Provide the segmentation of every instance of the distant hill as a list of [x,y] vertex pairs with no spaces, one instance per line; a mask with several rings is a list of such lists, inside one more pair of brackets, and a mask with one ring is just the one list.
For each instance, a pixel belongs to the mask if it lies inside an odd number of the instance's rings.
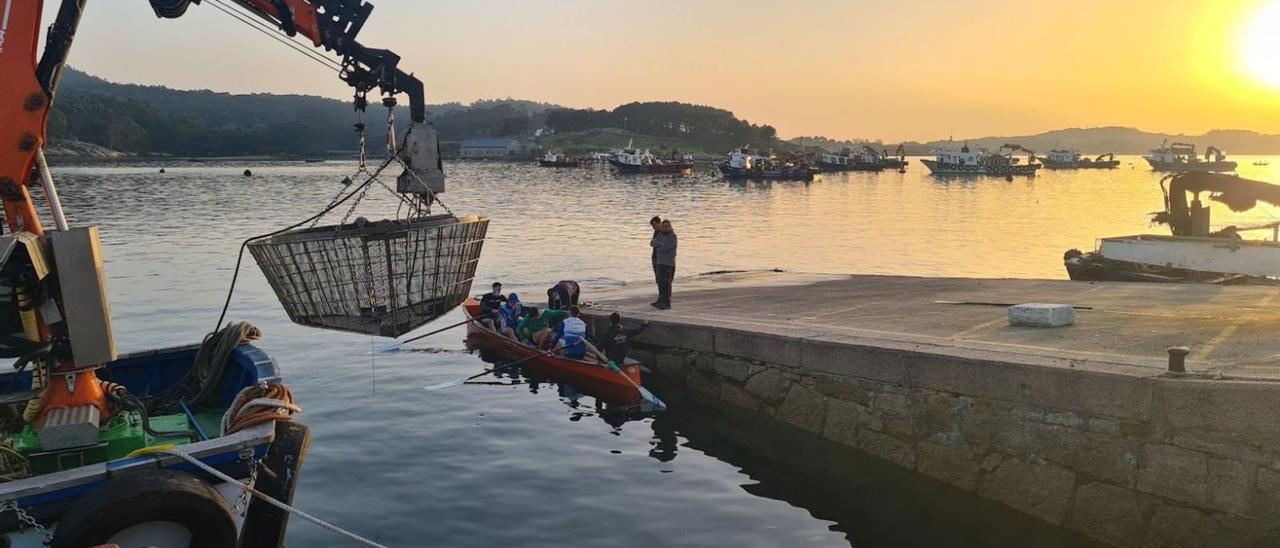
[[[64,74],[50,121],[50,152],[110,157],[116,154],[190,156],[284,155],[305,157],[355,152],[356,142],[352,126],[355,119],[349,102],[310,95],[242,94],[113,83],[69,68]],[[748,122],[721,108],[672,102],[629,103],[611,110],[577,109],[514,99],[428,105],[429,116],[445,142],[482,137],[527,137],[544,128],[543,145],[576,151],[618,148],[634,138],[636,146],[717,156],[744,144],[760,150],[832,150],[861,145],[865,141],[840,141],[818,136],[779,140],[773,126]],[[1168,135],[1121,127],[1057,130],[1035,135],[957,139],[953,142],[995,149],[1008,142],[1042,152],[1057,148],[1074,148],[1088,154],[1141,154],[1165,141],[1194,143],[1202,150],[1212,145],[1232,154],[1280,154],[1280,136],[1244,130],[1215,130],[1202,135]],[[371,144],[381,142],[383,114],[381,106],[371,106],[367,115]],[[920,155],[949,144],[945,141],[904,143],[907,154]],[[876,147],[893,150],[898,144],[866,141]],[[407,109],[399,106],[397,122],[408,122]]]
[[[1057,130],[1035,135],[1002,137],[988,137],[951,141],[952,145],[963,143],[995,149],[1004,144],[1017,144],[1042,153],[1055,148],[1076,149],[1088,154],[1114,153],[1119,154],[1142,154],[1166,141],[1173,142],[1184,142],[1194,144],[1202,151],[1209,146],[1214,146],[1231,154],[1280,154],[1280,135],[1268,135],[1246,130],[1214,130],[1201,135],[1151,133],[1132,128],[1121,127],[1083,128]],[[934,149],[948,145],[948,141],[941,140],[925,143],[905,143],[907,154],[919,155],[927,154]]]
[[[83,147],[61,146],[62,142],[82,142],[125,153],[188,156],[279,155],[307,156],[356,151],[355,115],[349,102],[308,95],[236,94],[206,90],[177,90],[164,87],[114,83],[68,68],[60,82],[59,93],[50,121],[51,149],[79,150]],[[547,112],[560,106],[508,99],[478,101],[470,105],[455,103],[428,106],[428,114],[445,141],[500,135],[525,135],[542,126]],[[371,142],[376,142],[383,133],[384,108],[373,103],[366,114]],[[402,125],[409,120],[407,109],[399,106],[396,120]]]

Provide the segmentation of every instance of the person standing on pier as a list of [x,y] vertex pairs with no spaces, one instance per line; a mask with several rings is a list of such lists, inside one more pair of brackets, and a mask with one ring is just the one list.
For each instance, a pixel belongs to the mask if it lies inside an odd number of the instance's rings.
[[[654,239],[656,239],[660,233],[662,220],[659,216],[653,216],[650,221],[650,225],[653,231],[651,239],[651,246]],[[655,246],[651,251],[651,263],[654,274],[655,283],[658,283],[659,277],[659,272],[657,260],[657,250]]]
[[658,300],[651,305],[661,310],[671,309],[671,301],[672,285],[676,269],[676,258],[678,242],[677,237],[670,220],[663,220],[658,234],[650,241],[656,255],[658,295]]

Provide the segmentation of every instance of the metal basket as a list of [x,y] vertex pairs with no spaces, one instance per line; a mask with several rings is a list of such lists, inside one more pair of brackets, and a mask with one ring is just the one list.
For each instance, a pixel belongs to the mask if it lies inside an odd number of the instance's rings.
[[488,217],[440,215],[413,221],[389,220],[295,230],[250,243],[248,247],[292,321],[301,325],[391,337],[397,337],[438,318],[468,298],[489,222]]

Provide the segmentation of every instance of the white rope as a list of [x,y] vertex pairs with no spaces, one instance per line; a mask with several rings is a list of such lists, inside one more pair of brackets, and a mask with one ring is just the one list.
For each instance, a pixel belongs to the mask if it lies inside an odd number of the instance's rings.
[[188,454],[176,451],[162,453],[176,456],[225,482],[237,485],[252,495],[280,509],[298,516],[314,524],[364,545],[379,548],[389,548],[384,545],[355,534],[275,499],[223,473]]

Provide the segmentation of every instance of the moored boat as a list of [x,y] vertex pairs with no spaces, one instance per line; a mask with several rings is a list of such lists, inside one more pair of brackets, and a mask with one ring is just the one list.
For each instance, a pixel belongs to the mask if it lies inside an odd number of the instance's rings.
[[1148,154],[1144,156],[1154,171],[1191,172],[1225,172],[1234,171],[1238,165],[1235,161],[1227,160],[1224,152],[1212,146],[1206,149],[1205,157],[1201,159],[1197,154],[1195,145],[1187,143],[1176,143],[1168,144],[1167,142],[1159,148],[1150,150]]
[[718,164],[718,168],[724,177],[728,179],[796,180],[810,181],[814,179],[817,170],[809,166],[799,159],[782,160],[775,158],[751,153],[745,148],[739,148],[730,152],[726,160]]
[[[508,360],[530,360],[522,364],[528,371],[538,377],[568,384],[585,393],[614,403],[629,404],[641,403],[642,399],[636,387],[642,385],[641,369],[639,361],[628,358],[625,364],[619,364],[621,375],[598,363],[568,358],[546,352],[504,336],[474,321],[467,324],[468,343],[487,350]],[[463,304],[466,317],[473,320],[482,314],[479,303],[473,298]]]
[[615,153],[609,161],[612,166],[622,173],[675,174],[690,174],[694,168],[692,160],[686,157],[677,157],[669,159],[659,159],[647,150],[642,151],[630,145]]
[[864,154],[859,154],[848,147],[838,153],[830,152],[823,153],[818,156],[815,162],[816,167],[823,172],[869,171],[876,172],[884,170],[886,166],[876,157],[868,161]]
[[[1203,193],[1239,212],[1254,208],[1260,201],[1280,206],[1280,186],[1229,175],[1198,172],[1185,172],[1167,176],[1160,182],[1165,193],[1166,210],[1154,215],[1153,221],[1169,225],[1172,235],[1141,235],[1101,238],[1095,251],[1087,253],[1072,249],[1064,255],[1064,265],[1071,279],[1086,281],[1196,282],[1225,284],[1250,283],[1276,284],[1280,276],[1280,223],[1273,222],[1255,226],[1227,226],[1215,231],[1210,228],[1210,210],[1198,198]],[[1244,240],[1241,234],[1252,230],[1265,230],[1271,233],[1272,240]]]
[[1056,149],[1048,152],[1047,156],[1037,157],[1045,168],[1054,170],[1065,169],[1110,169],[1118,167],[1120,163],[1112,153],[1101,154],[1095,158],[1090,158],[1082,156],[1079,151],[1070,149]]
[[560,151],[552,150],[546,153],[539,161],[540,167],[559,168],[573,168],[582,167],[584,161],[579,158],[572,158]]
[[[1012,155],[1012,150],[1006,154],[1005,149],[1026,150],[1014,145],[1004,145],[999,153],[993,153],[981,148],[974,150],[966,144],[958,150],[947,148],[935,150],[935,159],[925,159],[921,161],[935,175],[984,175],[999,176],[1034,175],[1041,165],[1030,161],[1024,164]],[[1034,153],[1028,151],[1030,160],[1035,158]]]

